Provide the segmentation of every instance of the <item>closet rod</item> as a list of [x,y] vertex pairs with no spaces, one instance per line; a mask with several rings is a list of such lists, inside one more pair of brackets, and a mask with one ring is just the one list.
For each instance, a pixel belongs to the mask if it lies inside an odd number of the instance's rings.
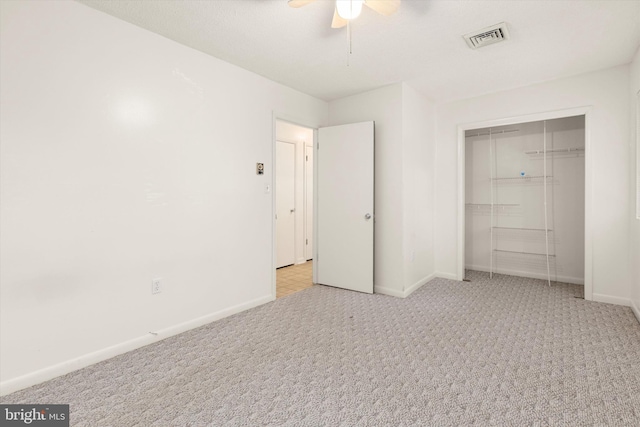
[[544,231],[548,232],[553,231],[552,229],[532,228],[509,227],[492,227],[495,229],[513,230],[532,231]]
[[[556,149],[550,149],[546,150],[546,153],[561,153],[580,152],[584,152],[586,148],[560,148]],[[534,150],[532,151],[526,151],[525,154],[545,154],[544,150]]]
[[466,203],[466,206],[521,206],[518,204],[501,204],[493,203],[495,204],[481,203],[480,204],[474,203]]
[[[491,134],[491,135],[508,133],[514,132],[518,132],[519,130],[520,129],[515,129],[513,130],[493,131]],[[473,134],[465,135],[465,138],[481,136],[490,135],[490,133],[475,133],[477,134]]]
[[518,180],[537,179],[548,178],[552,178],[554,177],[550,175],[540,176],[534,176],[524,175],[526,176],[505,177],[500,177],[490,178],[490,179],[495,181],[502,180]]
[[555,257],[557,255],[552,254],[538,253],[527,252],[515,251],[503,250],[495,249],[492,251],[499,253],[505,253],[521,255],[527,255],[536,256],[547,257],[547,258],[551,257]]

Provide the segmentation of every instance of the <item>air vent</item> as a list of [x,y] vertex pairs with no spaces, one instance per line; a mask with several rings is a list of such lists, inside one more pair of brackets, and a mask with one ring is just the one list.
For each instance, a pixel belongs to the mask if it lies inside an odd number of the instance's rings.
[[466,42],[470,48],[475,49],[503,41],[509,39],[509,36],[506,23],[497,24],[472,33],[469,33],[463,36]]

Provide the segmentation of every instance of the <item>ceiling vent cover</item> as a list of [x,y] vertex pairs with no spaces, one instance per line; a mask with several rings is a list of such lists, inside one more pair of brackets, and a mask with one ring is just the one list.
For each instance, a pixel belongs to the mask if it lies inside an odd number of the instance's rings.
[[467,44],[471,49],[475,49],[503,41],[509,39],[509,36],[506,23],[502,22],[502,23],[497,24],[472,33],[469,33],[463,36]]

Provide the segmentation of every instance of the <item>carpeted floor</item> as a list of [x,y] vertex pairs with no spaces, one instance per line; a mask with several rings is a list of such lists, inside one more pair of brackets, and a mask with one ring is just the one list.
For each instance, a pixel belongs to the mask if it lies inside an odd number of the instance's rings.
[[270,303],[2,398],[2,403],[70,403],[73,426],[426,426],[592,426],[640,426],[640,326],[629,308],[580,300],[581,286],[557,284],[549,288],[544,281],[497,275],[490,281],[485,273],[470,272],[471,283],[434,279],[406,299],[356,293],[318,285]]

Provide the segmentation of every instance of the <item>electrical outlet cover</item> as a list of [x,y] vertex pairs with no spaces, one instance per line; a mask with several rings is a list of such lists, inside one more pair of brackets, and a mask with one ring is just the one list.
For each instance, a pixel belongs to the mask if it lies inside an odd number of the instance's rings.
[[152,286],[151,290],[152,294],[157,294],[162,292],[162,279],[160,278],[156,278],[152,280]]

